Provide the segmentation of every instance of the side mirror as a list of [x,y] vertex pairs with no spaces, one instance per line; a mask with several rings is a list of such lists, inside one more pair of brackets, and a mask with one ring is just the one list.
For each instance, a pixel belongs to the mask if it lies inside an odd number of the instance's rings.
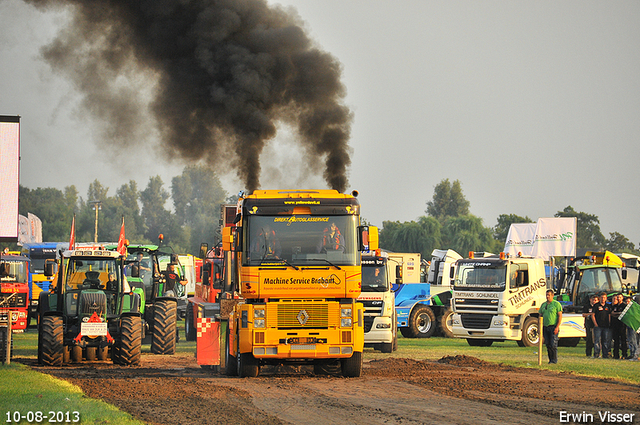
[[135,264],[131,266],[131,277],[138,278],[140,277],[140,272],[139,265]]
[[400,265],[396,265],[396,284],[401,284],[403,283],[403,279],[402,266]]
[[204,268],[203,267],[202,276],[202,283],[203,285],[208,286],[210,285],[210,273],[208,269]]
[[233,235],[231,232],[231,227],[224,227],[222,233],[222,247],[223,251],[228,252],[232,250],[233,240]]
[[45,262],[45,266],[44,273],[46,277],[49,277],[54,276],[55,272],[55,263],[51,260],[46,260]]
[[623,268],[621,272],[622,276],[622,279],[627,279],[627,269],[625,268]]

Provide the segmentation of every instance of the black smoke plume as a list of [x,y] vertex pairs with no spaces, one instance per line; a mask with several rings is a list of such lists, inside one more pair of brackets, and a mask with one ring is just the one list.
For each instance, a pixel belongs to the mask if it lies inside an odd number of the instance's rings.
[[[346,171],[350,163],[348,144],[352,114],[344,104],[345,89],[340,80],[342,66],[334,57],[318,48],[304,32],[302,22],[292,10],[269,5],[262,0],[24,0],[38,8],[63,7],[71,10],[72,20],[42,52],[53,69],[70,77],[83,96],[82,109],[107,124],[106,137],[122,146],[142,141],[146,136],[140,127],[145,121],[143,110],[150,110],[167,155],[178,155],[186,161],[204,161],[223,170],[235,169],[249,192],[260,187],[260,155],[266,142],[275,136],[277,124],[283,123],[296,129],[309,161],[325,163],[324,177],[330,187],[344,192],[348,183]],[[153,90],[143,93],[142,87],[149,87],[149,81],[154,81]]]

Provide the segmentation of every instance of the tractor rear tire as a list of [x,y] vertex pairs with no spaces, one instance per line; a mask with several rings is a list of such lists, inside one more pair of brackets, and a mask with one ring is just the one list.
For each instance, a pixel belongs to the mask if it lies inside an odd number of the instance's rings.
[[177,303],[171,300],[161,300],[154,303],[153,330],[151,348],[152,353],[157,354],[164,354],[171,355],[175,354],[176,347]]
[[138,316],[126,316],[121,318],[120,325],[121,340],[116,351],[117,353],[114,363],[130,366],[136,366],[140,364],[141,356],[142,334],[142,329],[141,318]]
[[39,330],[39,341],[41,349],[41,355],[40,359],[42,364],[46,366],[61,366],[63,363],[64,354],[63,327],[63,321],[62,317],[56,316],[46,316],[42,318]]
[[409,324],[409,328],[413,337],[416,338],[429,338],[434,334],[436,325],[434,312],[427,305],[417,305],[411,314]]
[[196,341],[196,328],[194,318],[193,310],[193,306],[191,303],[187,303],[186,311],[185,316],[185,337],[186,341]]
[[362,369],[363,361],[362,352],[355,351],[351,357],[346,359],[342,359],[341,363],[342,375],[345,377],[360,377],[362,373]]

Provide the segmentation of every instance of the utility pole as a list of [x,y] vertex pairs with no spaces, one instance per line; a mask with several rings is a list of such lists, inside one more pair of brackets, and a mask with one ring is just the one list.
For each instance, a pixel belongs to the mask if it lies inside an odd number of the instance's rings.
[[97,245],[98,239],[98,211],[101,210],[101,201],[92,201],[89,203],[93,204],[92,209],[95,210],[95,226],[94,241]]

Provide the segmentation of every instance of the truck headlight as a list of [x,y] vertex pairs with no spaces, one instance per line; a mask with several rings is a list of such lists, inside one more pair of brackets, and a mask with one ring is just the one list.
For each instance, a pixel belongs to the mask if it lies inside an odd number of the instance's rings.
[[342,318],[341,321],[341,327],[352,327],[352,320],[349,316],[349,318]]
[[254,323],[253,324],[254,328],[264,328],[265,326],[265,319],[254,319]]
[[255,309],[254,312],[254,318],[265,318],[265,309]]
[[253,323],[254,328],[264,328],[265,326],[265,309],[261,308],[259,309],[255,309],[253,310],[254,314],[254,318]]
[[352,315],[352,308],[350,307],[342,307],[341,310],[341,317],[349,317],[349,319]]

